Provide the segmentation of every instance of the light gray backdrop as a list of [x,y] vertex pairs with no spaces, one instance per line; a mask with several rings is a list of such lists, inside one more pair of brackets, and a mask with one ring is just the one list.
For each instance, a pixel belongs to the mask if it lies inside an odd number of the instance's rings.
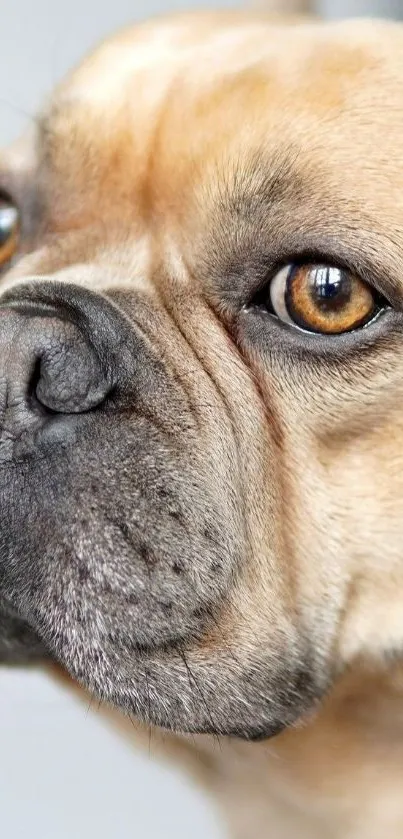
[[[95,712],[89,712],[37,672],[9,672],[2,670],[0,676],[0,837],[6,839],[133,839],[219,839],[224,835],[215,813],[197,790],[177,772],[152,760],[152,743],[149,755],[140,756],[103,725]],[[238,3],[226,0],[97,0],[0,0],[0,143],[8,142],[19,132],[53,84],[90,46],[111,30],[136,19],[161,11],[199,6],[232,6]],[[322,11],[331,16],[383,13],[398,16],[401,0],[322,0]]]

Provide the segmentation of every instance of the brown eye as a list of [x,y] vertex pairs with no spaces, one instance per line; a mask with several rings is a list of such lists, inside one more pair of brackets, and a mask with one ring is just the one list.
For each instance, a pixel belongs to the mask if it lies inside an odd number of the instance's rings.
[[340,334],[366,325],[385,307],[370,286],[346,269],[326,264],[294,264],[286,266],[277,273],[270,285],[270,300],[273,311],[280,320],[295,325],[304,330],[324,334]]
[[12,258],[17,248],[19,236],[19,213],[12,201],[4,197],[0,197],[0,269]]

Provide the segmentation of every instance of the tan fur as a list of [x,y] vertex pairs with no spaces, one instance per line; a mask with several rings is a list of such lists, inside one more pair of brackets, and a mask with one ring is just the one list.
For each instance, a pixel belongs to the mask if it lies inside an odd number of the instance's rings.
[[[403,429],[401,408],[403,393],[401,336],[388,336],[373,354],[366,350],[331,371],[319,364],[307,373],[296,366],[283,377],[281,357],[274,352],[269,365],[242,337],[236,351],[230,338],[231,313],[210,288],[212,252],[223,254],[234,232],[226,223],[218,175],[223,175],[229,196],[236,182],[257,196],[262,186],[250,163],[250,151],[259,152],[268,173],[275,166],[285,175],[281,202],[256,206],[258,225],[253,229],[250,214],[240,219],[241,232],[252,248],[263,237],[294,243],[300,230],[354,252],[359,234],[362,253],[370,253],[377,272],[388,279],[398,307],[403,297],[402,26],[379,23],[282,25],[270,23],[263,13],[203,14],[152,22],[125,32],[100,47],[56,92],[46,117],[50,166],[45,183],[49,212],[42,230],[4,280],[6,288],[31,273],[47,273],[82,262],[117,266],[141,290],[161,299],[225,400],[238,433],[246,486],[252,487],[247,500],[248,558],[218,621],[203,640],[204,651],[232,645],[242,654],[257,636],[265,648],[276,643],[295,612],[318,640],[317,656],[332,673],[333,689],[311,716],[269,741],[255,744],[164,736],[164,749],[170,741],[174,755],[195,770],[226,811],[233,839],[397,839],[403,835],[403,674],[399,659],[403,645]],[[180,348],[172,348],[173,364],[183,371]]]

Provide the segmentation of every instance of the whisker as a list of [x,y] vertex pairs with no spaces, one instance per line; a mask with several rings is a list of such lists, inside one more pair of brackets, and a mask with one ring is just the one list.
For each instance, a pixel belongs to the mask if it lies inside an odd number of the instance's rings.
[[[197,680],[194,674],[191,669],[188,661],[185,654],[184,650],[178,647],[179,652],[185,666],[189,680],[189,684],[191,687],[193,682],[205,707],[212,731],[214,732],[214,725],[213,720],[209,706]],[[221,742],[218,733],[212,734],[221,751]]]
[[88,716],[91,710],[93,705],[94,699],[95,698],[93,694],[92,695],[91,693],[90,698],[86,712],[85,717],[88,718]]
[[32,113],[2,97],[0,97],[0,105],[7,107],[14,111],[16,113],[28,119],[35,124],[38,125],[40,121],[36,114]]
[[136,724],[131,715],[129,711],[127,711],[127,716],[133,728],[137,731],[138,727],[138,724]]
[[148,732],[149,738],[148,747],[149,759],[151,756],[151,740],[152,736],[151,715],[151,702],[149,681],[147,667],[145,663],[145,668],[144,672],[147,690],[148,714]]

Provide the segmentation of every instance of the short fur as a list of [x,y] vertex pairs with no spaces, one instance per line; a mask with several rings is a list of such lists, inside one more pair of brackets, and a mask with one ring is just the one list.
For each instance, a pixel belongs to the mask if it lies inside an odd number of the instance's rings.
[[[403,340],[402,25],[377,22],[275,24],[262,13],[223,13],[177,16],[139,25],[106,42],[59,86],[41,117],[35,137],[1,156],[0,182],[22,208],[21,252],[3,278],[3,304],[22,296],[43,307],[53,293],[71,310],[79,299],[92,312],[108,305],[117,340],[109,356],[116,389],[106,408],[68,417],[44,435],[39,419],[20,427],[21,395],[12,390],[23,346],[13,337],[13,351],[0,354],[1,380],[11,381],[0,437],[2,652],[5,659],[49,653],[86,689],[147,722],[173,730],[172,749],[193,764],[224,807],[235,839],[366,839],[403,836],[403,560]],[[367,329],[336,337],[302,335],[249,307],[254,296],[283,263],[308,254],[346,265],[387,296],[392,308]],[[223,737],[220,750],[211,735]]]

